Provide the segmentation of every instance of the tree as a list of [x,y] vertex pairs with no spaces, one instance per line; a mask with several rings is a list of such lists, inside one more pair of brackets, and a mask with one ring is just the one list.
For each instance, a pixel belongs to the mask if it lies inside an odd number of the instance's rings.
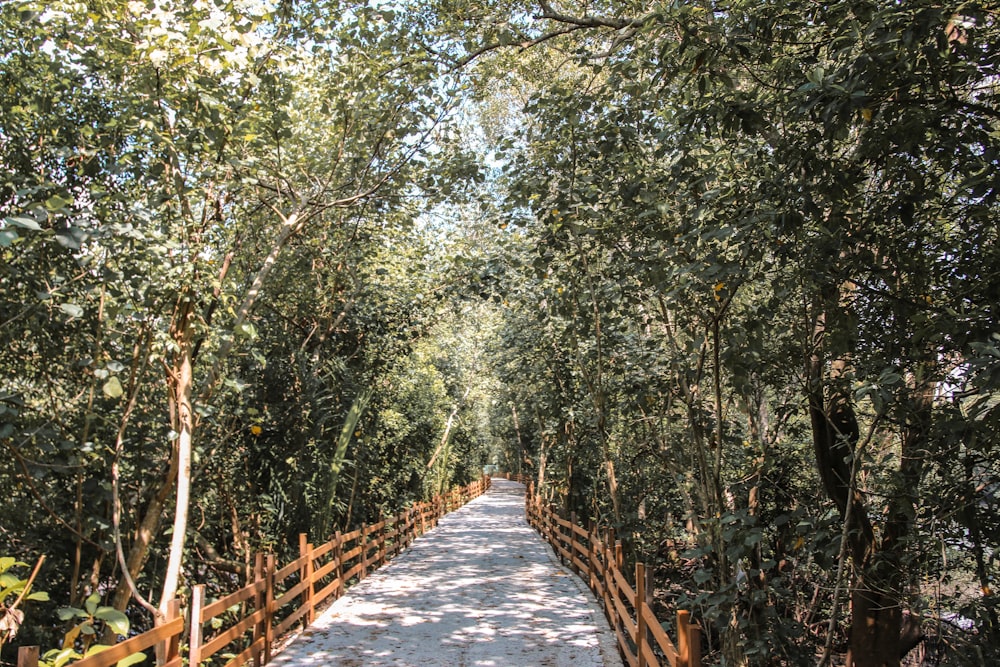
[[[853,565],[851,655],[855,665],[896,663],[919,636],[903,626],[903,605],[918,585],[918,537],[927,467],[941,441],[933,438],[935,418],[948,408],[939,391],[950,374],[963,374],[983,341],[995,272],[966,255],[966,248],[992,248],[993,234],[979,223],[997,203],[983,177],[996,171],[996,144],[988,129],[996,119],[991,20],[974,7],[960,17],[941,7],[800,6],[784,4],[662,7],[649,12],[621,5],[554,8],[546,2],[507,21],[515,37],[484,38],[456,61],[483,59],[507,46],[544,45],[567,66],[525,106],[529,119],[511,175],[519,206],[529,207],[545,230],[537,235],[547,249],[544,267],[579,258],[573,239],[593,239],[614,256],[621,275],[640,276],[635,298],[668,327],[684,330],[674,348],[694,353],[673,368],[689,408],[686,417],[703,487],[700,511],[717,565],[715,586],[733,597],[743,563],[729,559],[737,535],[712,522],[712,516],[741,509],[731,500],[740,467],[731,445],[744,439],[728,407],[764,369],[739,362],[741,330],[760,329],[758,298],[776,306],[786,319],[767,327],[779,341],[782,331],[794,331],[798,343],[784,346],[796,361],[780,363],[766,376],[796,386],[809,418],[817,481],[840,514]],[[724,639],[727,662],[743,662],[739,628],[732,624]],[[765,419],[748,409],[749,431],[760,434]],[[571,328],[597,339],[589,324],[573,316]],[[768,393],[788,397],[788,386],[776,384]],[[614,313],[614,301],[603,298],[601,312]],[[960,326],[940,316],[959,312]]]
[[[2,23],[12,45],[9,96],[3,131],[10,170],[4,200],[4,250],[19,273],[7,273],[26,307],[5,323],[9,340],[17,340],[31,317],[56,315],[89,333],[79,344],[94,375],[85,378],[83,396],[67,381],[78,373],[74,365],[50,366],[50,383],[15,376],[8,399],[38,411],[71,415],[64,428],[86,458],[94,440],[109,443],[91,463],[111,468],[113,534],[88,534],[82,520],[82,488],[107,478],[107,469],[80,466],[76,520],[65,521],[56,507],[48,512],[99,550],[94,577],[100,579],[101,556],[118,546],[123,575],[114,604],[120,608],[132,597],[164,512],[173,507],[172,541],[159,599],[161,607],[174,597],[181,577],[194,458],[206,451],[197,434],[224,426],[214,422],[221,402],[240,385],[230,374],[234,352],[255,340],[254,314],[278,267],[298,240],[333,237],[346,249],[366,239],[357,230],[411,194],[430,140],[448,113],[449,84],[432,64],[409,57],[404,25],[396,25],[388,12],[360,6],[343,15],[324,3],[300,6],[293,15],[266,5],[225,9],[206,3],[161,3],[152,9],[135,3],[89,9],[73,3],[22,3],[5,5]],[[58,293],[52,310],[52,289],[35,289],[20,276],[42,277],[52,260],[75,272],[73,294]],[[145,489],[128,504],[140,511],[122,516],[117,506],[130,487]],[[39,353],[61,360],[58,340]],[[96,401],[105,401],[108,419],[96,420]],[[30,488],[34,481],[24,459],[20,472]],[[435,151],[444,159],[448,143],[438,136]],[[30,432],[29,422],[14,420],[14,432]],[[59,387],[48,401],[46,387]],[[132,533],[123,546],[118,533]]]

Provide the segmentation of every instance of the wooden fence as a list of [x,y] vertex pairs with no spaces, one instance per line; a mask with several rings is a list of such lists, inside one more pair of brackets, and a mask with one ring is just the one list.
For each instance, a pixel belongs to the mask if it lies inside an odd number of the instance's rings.
[[[364,578],[396,556],[416,538],[437,525],[439,518],[486,492],[490,486],[490,478],[485,478],[404,510],[396,515],[347,533],[336,533],[330,541],[318,546],[309,543],[306,534],[300,534],[300,557],[285,565],[277,568],[273,554],[256,555],[253,580],[245,586],[216,600],[209,601],[204,583],[194,587],[188,615],[187,665],[199,665],[213,658],[227,667],[238,667],[252,661],[255,667],[261,667],[270,661],[274,642],[298,623],[309,625],[315,620],[317,608],[330,599],[338,599],[348,586]],[[182,667],[181,640],[185,633],[185,619],[181,612],[179,600],[175,600],[164,624],[74,663],[71,667],[110,667],[126,657],[156,647],[157,664],[167,667]],[[39,648],[21,646],[17,667],[38,667]],[[210,633],[205,632],[205,625],[212,627]]]
[[578,524],[575,515],[566,520],[539,497],[534,495],[529,481],[526,496],[526,514],[529,522],[551,545],[562,562],[573,569],[587,584],[601,602],[608,620],[617,637],[619,649],[624,661],[631,667],[659,667],[664,657],[671,667],[701,667],[701,643],[699,626],[691,621],[689,611],[677,611],[677,644],[673,644],[650,607],[651,590],[647,582],[647,572],[644,563],[636,563],[634,588],[628,581],[623,570],[622,546],[620,540],[615,540],[613,530],[600,531],[585,528]]
[[528,485],[531,480],[530,476],[519,473],[515,473],[508,472],[504,473],[505,478],[509,481],[514,481],[526,485]]

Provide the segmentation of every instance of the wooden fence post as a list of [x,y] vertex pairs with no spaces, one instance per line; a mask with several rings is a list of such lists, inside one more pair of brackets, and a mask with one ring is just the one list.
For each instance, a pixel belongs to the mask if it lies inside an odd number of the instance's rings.
[[273,619],[275,612],[274,577],[275,571],[275,555],[270,553],[266,555],[265,568],[265,598],[264,602],[265,606],[264,631],[265,644],[264,649],[264,664],[267,665],[271,660],[271,650],[274,639],[273,624]]
[[562,517],[554,507],[552,516],[554,520],[553,524],[555,544],[559,559],[562,564],[565,565],[565,560],[561,549],[563,542],[563,529],[559,522]]
[[385,561],[386,550],[385,547],[387,528],[383,512],[381,509],[379,512],[378,522],[380,526],[375,539],[377,548],[376,553],[376,562],[373,569],[377,569],[384,565]]
[[396,536],[398,547],[395,555],[399,555],[406,547],[406,534],[408,530],[408,510],[404,508],[405,509],[401,509],[397,517],[396,529],[397,537]]
[[587,583],[592,592],[596,593],[595,580],[595,574],[593,565],[594,561],[593,555],[594,555],[593,547],[594,537],[594,522],[592,519],[588,521],[587,540],[587,552],[586,556],[587,572]]
[[606,607],[610,615],[612,629],[617,632],[619,623],[617,609],[614,601],[617,596],[617,584],[614,575],[616,564],[614,552],[615,536],[614,529],[610,527],[607,530],[605,541],[602,546],[603,552],[603,559],[606,602]]
[[535,526],[533,519],[532,506],[532,488],[530,484],[526,486],[525,497],[525,508],[526,518],[529,525],[534,528]]
[[701,647],[700,628],[697,624],[690,621],[690,612],[686,610],[677,610],[678,651],[679,657],[679,667],[701,667]]
[[40,648],[39,646],[21,646],[18,652],[17,667],[38,667]]
[[368,527],[366,523],[363,522],[360,536],[361,556],[361,560],[362,560],[359,580],[363,580],[367,577],[368,569],[368,543],[367,539],[368,535]]
[[313,560],[312,555],[313,545],[308,542],[307,534],[301,532],[299,536],[300,552],[300,557],[306,558],[300,573],[301,581],[305,583],[303,594],[303,606],[307,607],[308,611],[306,615],[307,621],[306,625],[312,624],[315,619],[315,612],[313,604]]
[[547,521],[548,539],[554,547],[558,544],[559,535],[558,514],[553,504],[549,504],[547,510]]
[[[164,664],[168,664],[173,661],[180,659],[180,651],[181,635],[175,635],[164,642],[163,648],[164,656]],[[166,621],[170,621],[182,617],[181,602],[180,598],[176,598],[168,605]]]
[[198,667],[201,662],[201,651],[203,642],[202,625],[201,616],[205,601],[205,584],[199,584],[193,588],[191,606],[189,612],[190,616],[189,623],[189,663],[190,667]]
[[[552,538],[554,546],[561,547],[562,543],[562,528],[558,520],[562,518],[555,506],[550,507],[550,516],[552,521],[551,525],[552,533]],[[559,556],[560,561],[565,562],[560,551]]]
[[[390,521],[387,519],[383,519],[381,533],[381,543],[380,554],[381,565],[383,565],[391,559],[393,555],[390,550],[388,545],[390,533]],[[393,550],[395,547],[393,541]]]
[[[623,567],[624,562],[622,541],[619,539],[614,540],[614,550],[613,554],[614,562],[614,568],[624,576]],[[617,590],[617,584],[616,586],[616,592]]]
[[575,572],[582,577],[587,573],[585,572],[581,572],[574,559],[578,556],[576,549],[576,531],[578,516],[577,518],[576,512],[571,512],[569,516],[569,550],[570,556],[569,563],[573,570]]
[[678,610],[676,614],[677,622],[677,632],[678,667],[692,667],[690,663],[689,636],[688,632],[690,612],[686,610]]
[[636,641],[637,649],[638,667],[646,667],[647,664],[644,653],[644,647],[648,644],[647,630],[644,611],[646,604],[646,578],[645,565],[641,562],[637,562],[635,566],[635,603],[634,607],[636,612]]
[[[259,552],[255,554],[253,573],[253,584],[258,584],[264,580],[264,555]],[[253,625],[252,631],[251,646],[255,646],[265,635],[263,624],[266,620],[266,613],[265,618]],[[263,590],[255,590],[253,598],[254,612],[261,610],[264,606],[265,595]],[[262,662],[262,651],[258,648],[254,648],[252,652],[252,658],[254,667],[263,667]]]
[[696,623],[689,623],[688,628],[689,665],[689,667],[702,667],[701,652],[701,647],[700,626]]
[[[175,637],[159,642],[153,647],[154,651],[155,661],[157,665],[164,665],[168,663],[173,659],[179,656],[179,637]],[[154,619],[154,628],[180,617],[180,598],[175,598],[169,602],[167,608],[165,616],[161,622]]]
[[380,541],[380,567],[384,565],[391,557],[388,546],[389,534],[389,520],[382,518],[380,521],[381,525],[382,523]]
[[415,530],[415,520],[413,517],[412,507],[403,509],[404,523],[403,522],[404,532],[401,536],[402,548],[405,549],[409,547],[411,535]]
[[[645,568],[645,601],[647,606],[650,610],[652,616],[655,618],[655,614],[652,613],[654,597],[654,570],[651,568]],[[651,630],[647,629],[647,639],[651,647],[654,646],[655,639]]]
[[399,545],[397,555],[407,548],[408,544],[408,538],[410,530],[410,512],[409,508],[404,508],[400,511],[399,518],[400,523],[397,526],[397,538]]
[[334,537],[335,543],[333,551],[337,562],[336,571],[336,575],[338,582],[337,599],[343,596],[345,590],[343,560],[343,541],[341,531],[337,530]]
[[392,558],[396,558],[399,554],[401,550],[401,538],[402,534],[400,526],[404,524],[404,513],[401,509],[398,513],[393,516],[393,531],[394,535],[391,553]]

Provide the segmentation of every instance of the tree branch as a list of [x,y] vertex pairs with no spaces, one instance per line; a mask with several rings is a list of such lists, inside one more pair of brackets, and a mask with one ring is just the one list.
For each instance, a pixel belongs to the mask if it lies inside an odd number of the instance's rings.
[[462,69],[481,56],[487,53],[509,47],[517,47],[521,52],[559,36],[567,34],[583,29],[585,26],[573,25],[548,32],[538,37],[517,42],[496,42],[484,45],[460,58],[451,68],[452,72]]
[[576,17],[564,14],[555,10],[547,0],[539,0],[539,4],[542,10],[542,14],[534,16],[535,18],[551,20],[559,23],[563,23],[577,26],[581,28],[608,28],[618,30],[639,25],[646,19],[614,19],[590,16]]

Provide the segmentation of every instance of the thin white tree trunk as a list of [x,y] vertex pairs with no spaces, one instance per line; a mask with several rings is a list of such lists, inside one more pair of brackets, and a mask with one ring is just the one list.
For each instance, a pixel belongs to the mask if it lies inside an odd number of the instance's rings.
[[179,585],[187,527],[191,482],[191,464],[193,444],[194,420],[191,399],[193,378],[192,374],[191,341],[189,314],[185,314],[184,320],[181,324],[183,331],[180,340],[181,352],[175,368],[174,389],[177,413],[177,437],[175,442],[177,466],[176,493],[176,504],[169,555],[159,607],[161,613],[165,616],[168,603],[174,599]]
[[427,469],[430,470],[448,442],[455,418],[462,405],[464,404],[471,391],[471,384],[465,391],[461,401],[455,405],[447,420],[444,432],[440,442],[427,465]]

